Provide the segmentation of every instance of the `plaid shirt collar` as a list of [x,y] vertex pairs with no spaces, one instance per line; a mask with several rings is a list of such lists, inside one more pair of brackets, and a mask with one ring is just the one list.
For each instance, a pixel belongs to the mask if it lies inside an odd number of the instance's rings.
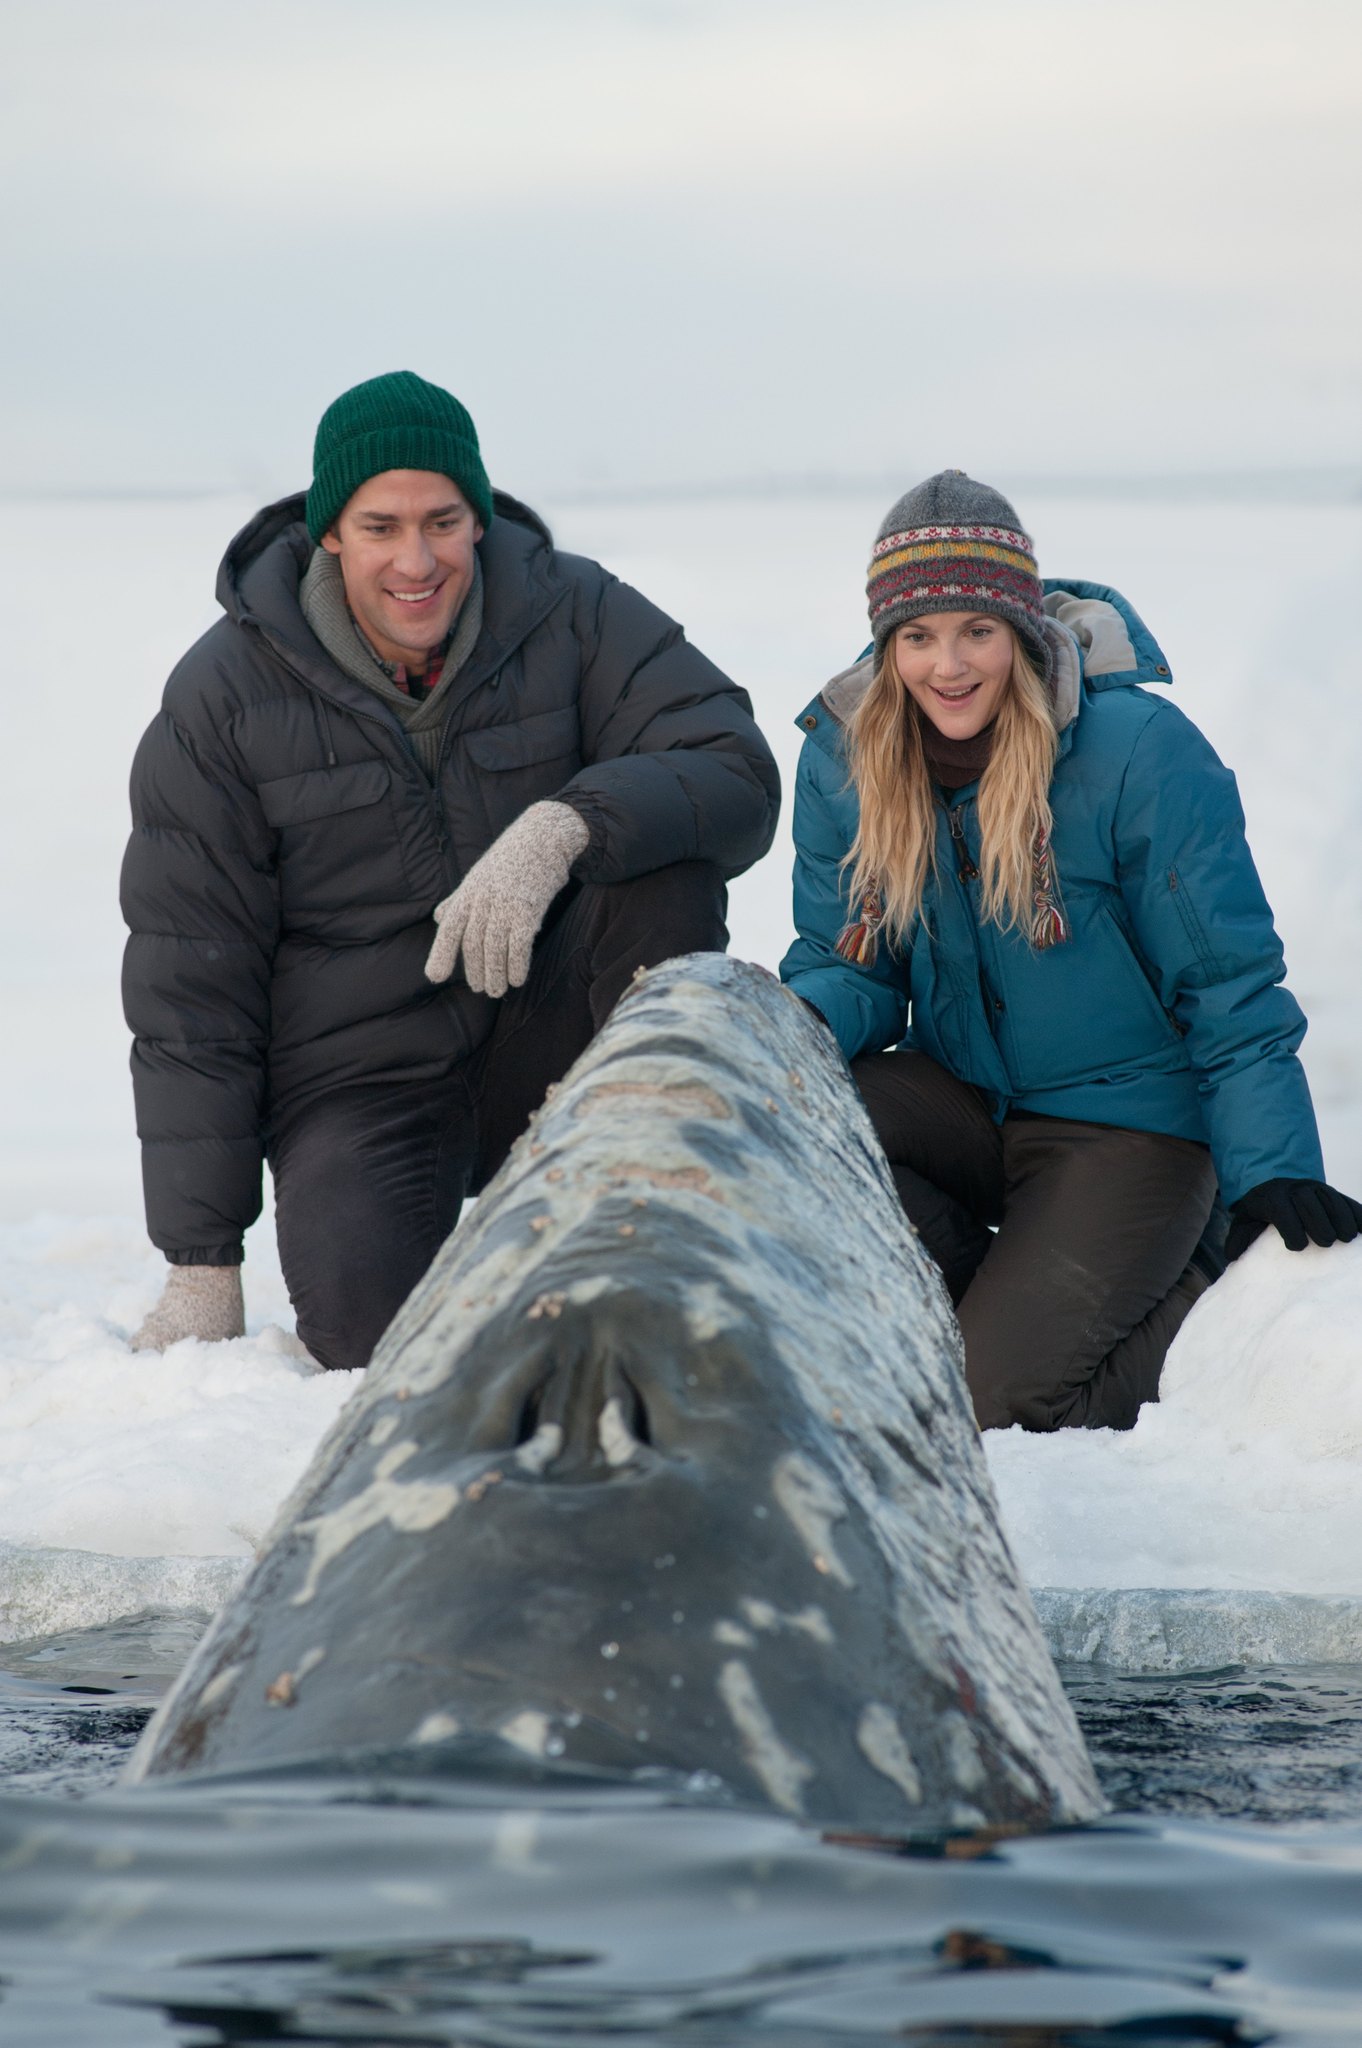
[[425,670],[414,674],[406,664],[386,661],[373,646],[352,614],[355,631],[367,651],[393,685],[409,697],[422,700],[439,680],[452,636],[452,632],[430,652]]

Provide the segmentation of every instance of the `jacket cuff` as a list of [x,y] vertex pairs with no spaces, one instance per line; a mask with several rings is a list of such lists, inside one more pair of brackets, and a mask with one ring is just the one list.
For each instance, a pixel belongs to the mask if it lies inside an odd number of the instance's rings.
[[1220,1181],[1222,1201],[1229,1207],[1254,1188],[1273,1178],[1325,1180],[1324,1161],[1308,1086],[1301,1062],[1294,1055],[1253,1064],[1220,1082],[1205,1109],[1212,1154]]
[[606,823],[598,807],[587,800],[578,800],[571,792],[561,792],[549,800],[573,811],[583,824],[588,834],[587,846],[572,860],[569,871],[570,878],[581,883],[594,880],[604,858],[607,842]]
[[784,984],[823,1018],[848,1062],[868,1051],[876,1051],[901,1039],[907,1022],[900,1005],[887,985],[874,979],[864,970],[838,965],[815,966],[788,974]]
[[244,1261],[244,1244],[239,1240],[233,1244],[210,1247],[199,1247],[176,1250],[166,1250],[164,1255],[170,1264],[180,1266],[200,1266],[217,1267],[240,1266]]

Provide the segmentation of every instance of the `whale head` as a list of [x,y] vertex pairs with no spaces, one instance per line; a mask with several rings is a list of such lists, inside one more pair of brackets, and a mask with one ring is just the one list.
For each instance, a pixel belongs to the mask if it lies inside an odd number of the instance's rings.
[[147,1732],[134,1775],[292,1763],[362,1752],[433,1770],[467,1752],[610,1772],[662,1771],[730,1798],[822,1822],[891,1829],[1083,1819],[1100,1807],[1090,1766],[1000,1525],[961,1370],[959,1334],[938,1277],[905,1226],[886,1170],[826,1033],[764,975],[718,958],[674,963],[646,977],[563,1085],[395,1321],[366,1379],[280,1516],[261,1562]]

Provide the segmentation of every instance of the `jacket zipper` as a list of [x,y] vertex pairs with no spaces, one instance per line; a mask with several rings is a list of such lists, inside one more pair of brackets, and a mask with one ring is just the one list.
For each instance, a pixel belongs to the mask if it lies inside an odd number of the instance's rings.
[[[1168,888],[1184,927],[1187,936],[1204,968],[1213,975],[1216,968],[1215,958],[1208,938],[1190,896],[1182,884],[1176,868],[1170,866],[1167,871]],[[1175,1025],[1181,1034],[1184,1027]]]
[[956,850],[958,880],[965,884],[979,879],[979,870],[971,858],[965,838],[960,806],[947,806],[947,816],[949,828]]
[[[955,850],[957,879],[963,886],[980,879],[980,871],[969,851],[963,824],[963,805],[946,805],[948,825]],[[984,1000],[986,1025],[996,1044],[999,1019],[1005,1014],[1005,1004],[993,988],[986,972],[979,942],[979,923],[974,904],[970,903],[981,996]]]

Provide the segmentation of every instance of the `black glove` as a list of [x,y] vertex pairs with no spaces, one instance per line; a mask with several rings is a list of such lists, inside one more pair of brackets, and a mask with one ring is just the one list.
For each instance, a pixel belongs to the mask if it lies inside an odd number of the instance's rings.
[[1362,1204],[1319,1181],[1281,1178],[1260,1183],[1231,1205],[1233,1217],[1225,1242],[1225,1259],[1235,1261],[1256,1239],[1267,1225],[1275,1225],[1289,1251],[1303,1250],[1308,1241],[1323,1247],[1354,1240],[1362,1229]]

